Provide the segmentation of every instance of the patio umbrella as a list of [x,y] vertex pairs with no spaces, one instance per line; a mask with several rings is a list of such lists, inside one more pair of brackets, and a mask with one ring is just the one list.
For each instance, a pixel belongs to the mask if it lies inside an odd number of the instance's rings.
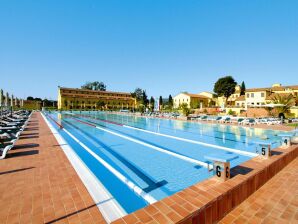
[[5,106],[8,107],[8,105],[9,95],[7,91],[6,93],[5,102]]
[[12,108],[13,106],[13,101],[14,97],[12,93],[11,97],[11,101],[10,102]]
[[3,101],[3,90],[1,88],[0,93],[0,107],[2,107]]
[[15,101],[15,106],[19,105],[18,104],[18,98],[16,96]]
[[281,107],[285,105],[283,104],[267,104],[263,106],[266,107],[270,107],[272,108],[277,107]]
[[21,107],[25,106],[24,105],[24,101],[25,100],[21,99]]

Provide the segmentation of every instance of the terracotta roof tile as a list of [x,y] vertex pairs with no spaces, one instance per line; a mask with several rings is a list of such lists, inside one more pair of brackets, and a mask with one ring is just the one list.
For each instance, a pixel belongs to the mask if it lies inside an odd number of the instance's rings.
[[185,93],[181,93],[183,94],[191,97],[198,98],[203,98],[207,99],[209,98],[203,95],[197,94]]
[[238,97],[235,101],[245,101],[245,95],[242,95]]

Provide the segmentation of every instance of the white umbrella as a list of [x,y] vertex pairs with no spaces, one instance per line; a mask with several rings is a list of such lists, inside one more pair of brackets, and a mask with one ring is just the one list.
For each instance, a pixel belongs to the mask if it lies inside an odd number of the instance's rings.
[[16,96],[15,101],[15,106],[19,105],[18,104],[18,98]]
[[282,104],[272,104],[274,103],[270,104],[262,105],[265,107],[270,107],[272,108],[277,107],[281,107],[286,105]]
[[5,101],[5,106],[8,107],[8,103],[9,97],[8,91],[6,94]]
[[24,101],[25,100],[21,99],[21,107],[25,106],[24,105]]
[[11,101],[10,102],[12,108],[13,106],[13,101],[14,97],[12,93],[11,97]]
[[2,106],[3,102],[3,90],[1,88],[0,93],[0,108]]

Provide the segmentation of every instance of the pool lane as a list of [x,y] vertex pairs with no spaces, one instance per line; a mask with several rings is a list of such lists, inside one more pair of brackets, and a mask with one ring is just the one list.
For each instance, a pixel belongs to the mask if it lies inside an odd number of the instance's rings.
[[[66,142],[70,145],[73,150],[77,155],[86,165],[89,169],[100,181],[104,186],[113,196],[121,206],[128,214],[136,210],[144,207],[148,205],[147,202],[137,195],[104,166],[100,163],[89,153],[71,137],[65,132],[65,129],[72,132],[72,128],[68,127],[69,128],[62,129],[58,128],[56,129]],[[47,120],[54,126],[52,127],[57,127],[56,118]],[[131,203],[132,200],[135,203]],[[65,124],[62,122],[63,126]]]
[[[112,166],[151,195],[159,200],[160,199],[172,194],[185,188],[212,175],[207,169],[203,168],[168,155],[137,145],[128,141],[109,134],[94,128],[66,118],[67,119],[62,119],[62,125],[78,139],[91,149],[98,155],[106,161]],[[75,151],[80,155],[82,153],[80,149]],[[88,167],[90,162],[86,161]],[[102,176],[99,176],[100,180],[102,180]],[[102,183],[106,183],[105,179]]]
[[[244,149],[239,150],[239,149],[232,147],[228,147],[231,146],[226,143],[227,144],[217,144],[209,141],[204,138],[199,139],[197,135],[189,135],[189,133],[181,132],[177,132],[174,130],[155,130],[151,128],[146,128],[140,127],[137,125],[124,125],[120,124],[120,126],[121,126],[132,129],[137,129],[144,132],[174,139],[189,143],[200,145],[202,146],[215,148],[242,155],[246,156],[250,156],[252,157],[257,155],[255,152],[255,148],[254,148],[250,150],[246,150],[245,146],[243,144],[241,145]],[[108,121],[107,125],[111,122],[105,119],[91,116],[83,116],[75,115],[83,118],[88,119],[93,119],[98,121],[99,122],[104,122]],[[115,124],[114,120],[112,124]]]
[[239,157],[231,162],[231,165],[234,166],[239,164],[250,159],[252,157],[236,154],[232,152],[218,149],[213,147],[208,147],[178,140],[174,138],[165,138],[165,137],[144,132],[142,130],[130,129],[124,126],[116,124],[106,123],[105,121],[99,120],[83,117],[76,116],[76,117],[72,119],[78,119],[88,122],[93,123],[91,124],[102,126],[110,130],[129,137],[146,143],[152,145],[162,148],[165,150],[180,154],[181,155],[197,160],[207,163],[212,162],[205,159],[205,155],[210,154],[216,154],[223,155],[225,154],[238,155]]
[[[86,114],[83,113],[84,116],[88,116],[100,119],[106,119],[115,122],[122,122],[125,124],[144,129],[157,132],[168,134],[200,141],[212,144],[219,145],[242,150],[255,153],[256,149],[256,145],[255,142],[260,141],[264,141],[271,142],[273,147],[278,147],[280,144],[280,138],[276,135],[283,132],[270,130],[256,129],[245,127],[229,126],[217,124],[203,124],[172,120],[149,118],[136,117],[130,118],[129,116],[125,116],[112,114],[94,113]],[[258,133],[258,135],[254,133]]]

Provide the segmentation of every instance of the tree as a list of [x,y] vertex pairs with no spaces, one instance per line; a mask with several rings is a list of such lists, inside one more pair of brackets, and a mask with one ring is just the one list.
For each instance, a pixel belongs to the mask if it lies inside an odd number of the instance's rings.
[[149,102],[146,92],[146,90],[143,90],[142,93],[142,102],[141,102],[146,108]]
[[200,104],[200,102],[196,101],[191,101],[190,103],[190,107],[191,109],[195,109],[199,108]]
[[244,81],[242,81],[241,86],[241,91],[240,95],[245,95],[246,87]]
[[105,102],[101,101],[98,101],[97,104],[97,106],[101,109],[105,108],[106,105]]
[[40,98],[35,98],[34,101],[42,101],[42,99]]
[[162,109],[163,105],[163,100],[161,95],[159,98],[159,109]]
[[171,95],[169,95],[169,97],[168,104],[170,109],[174,108],[173,107],[173,99]]
[[140,88],[136,88],[134,92],[130,94],[132,95],[132,97],[136,98],[137,102],[140,103],[142,101],[143,97],[143,90]]
[[224,96],[227,103],[228,98],[235,92],[235,87],[237,84],[232,76],[226,76],[219,79],[218,80],[215,84],[214,86],[214,90],[213,91],[219,96]]
[[152,110],[153,112],[154,108],[155,100],[153,96],[151,96],[150,101],[149,105],[150,103],[150,107]]
[[102,91],[106,91],[106,85],[102,82],[95,81],[93,82],[87,82],[83,85],[81,87],[82,89],[95,90]]
[[28,95],[27,100],[33,101],[34,99],[34,97],[30,96],[29,97]]
[[190,109],[189,109],[187,104],[186,103],[182,103],[181,105],[180,103],[179,109],[183,111],[182,112],[184,116],[188,116],[190,113]]
[[271,103],[279,105],[278,104],[281,106],[274,107],[274,108],[278,114],[278,116],[283,116],[288,113],[290,108],[295,105],[295,101],[293,95],[291,94],[285,94],[287,95],[281,94],[275,94],[271,97]]

